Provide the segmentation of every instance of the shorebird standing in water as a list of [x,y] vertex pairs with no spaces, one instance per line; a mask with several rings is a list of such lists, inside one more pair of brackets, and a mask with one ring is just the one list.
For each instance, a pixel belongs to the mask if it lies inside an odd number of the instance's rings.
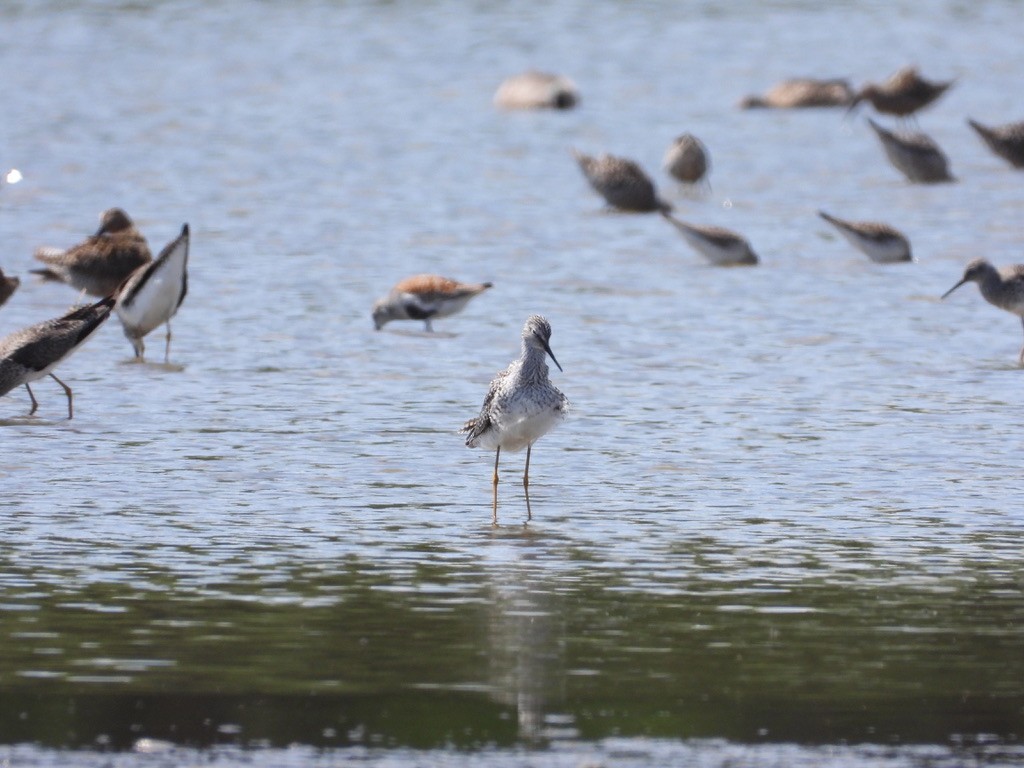
[[746,239],[731,230],[715,226],[694,225],[679,220],[664,212],[663,217],[667,220],[681,233],[688,244],[702,255],[712,264],[718,266],[750,266],[759,264],[758,257]]
[[[1014,265],[997,268],[982,257],[971,261],[967,266],[961,280],[943,295],[941,299],[945,298],[958,288],[968,282],[976,282],[984,299],[993,305],[1020,317],[1024,327],[1024,265]],[[1024,366],[1024,348],[1022,348],[1019,361]]]
[[989,127],[983,125],[969,118],[968,123],[980,136],[992,152],[1006,160],[1015,168],[1024,168],[1024,121]]
[[432,332],[432,319],[447,317],[462,311],[470,300],[491,287],[493,283],[464,283],[437,275],[423,274],[404,279],[393,287],[388,295],[376,301],[372,310],[375,329],[380,331],[386,323],[395,320],[423,320],[426,332]]
[[710,167],[710,161],[706,148],[700,140],[691,134],[686,133],[677,137],[667,151],[663,159],[663,167],[672,177],[685,184],[692,185],[707,179],[706,175]]
[[117,298],[116,311],[122,322],[124,332],[133,347],[136,358],[143,362],[145,349],[143,339],[147,334],[162,324],[166,324],[165,364],[169,362],[169,350],[172,338],[170,321],[182,303],[187,292],[187,266],[190,238],[189,225],[185,224],[177,238],[165,247],[156,260],[137,269],[125,280]]
[[527,320],[522,331],[522,350],[520,358],[514,361],[491,382],[479,416],[466,422],[460,431],[467,434],[466,445],[471,448],[479,447],[496,450],[493,478],[493,524],[497,525],[498,464],[502,447],[511,452],[527,449],[523,481],[529,521],[532,517],[529,496],[529,467],[532,444],[565,418],[569,405],[567,398],[550,381],[545,356],[550,356],[561,372],[561,367],[550,348],[551,326],[543,316],[532,315]]
[[868,122],[878,137],[891,164],[906,176],[909,181],[923,183],[950,182],[955,181],[949,170],[947,158],[935,142],[923,132],[896,132],[886,129],[869,118]]
[[844,106],[849,105],[853,97],[853,91],[845,79],[829,79],[793,78],[778,83],[763,95],[751,95],[742,99],[739,106],[744,109],[761,108],[787,109]]
[[66,250],[46,247],[37,249],[34,256],[47,267],[31,271],[46,279],[63,282],[91,296],[108,296],[115,292],[120,284],[137,268],[151,261],[151,253],[145,240],[126,213],[121,208],[111,208],[103,213],[98,231],[83,242]]
[[910,242],[901,232],[884,223],[867,221],[849,221],[834,217],[823,211],[819,211],[819,216],[834,226],[846,240],[876,263],[891,263],[912,261]]
[[850,103],[849,109],[853,110],[861,101],[869,101],[877,112],[907,118],[936,100],[952,86],[954,81],[940,82],[929,81],[921,77],[916,67],[908,66],[899,70],[880,85],[867,83],[856,93]]
[[10,297],[20,284],[20,278],[17,277],[5,276],[2,270],[0,270],[0,306],[2,306]]
[[591,187],[601,195],[609,205],[625,211],[640,212],[670,211],[672,206],[657,197],[654,185],[650,178],[635,161],[606,154],[594,157],[573,149],[573,155]]
[[94,304],[73,309],[62,317],[45,321],[13,333],[0,340],[0,397],[23,383],[29,394],[32,405],[29,415],[36,413],[38,404],[28,383],[48,375],[54,379],[65,391],[68,403],[68,419],[73,417],[73,397],[71,388],[58,378],[52,371],[83,344],[109,316],[115,301],[112,295]]
[[575,106],[579,99],[578,89],[571,79],[566,76],[531,70],[509,77],[500,85],[493,98],[495,106],[504,109],[569,109]]

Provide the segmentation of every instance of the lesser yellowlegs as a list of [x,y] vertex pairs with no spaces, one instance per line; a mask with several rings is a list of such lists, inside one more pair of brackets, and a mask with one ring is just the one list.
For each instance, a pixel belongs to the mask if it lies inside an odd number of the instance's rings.
[[867,83],[855,94],[850,104],[851,110],[863,101],[869,101],[877,112],[905,118],[935,101],[953,85],[953,81],[942,82],[928,81],[922,77],[916,67],[908,66],[897,71],[881,84]]
[[987,146],[997,155],[1008,161],[1015,168],[1024,168],[1024,121],[989,127],[981,124],[969,118],[968,123],[981,137]]
[[571,79],[566,76],[531,70],[509,77],[500,85],[494,96],[494,104],[501,109],[568,109],[574,107],[579,99],[578,89]]
[[393,320],[420,320],[424,322],[426,331],[432,332],[432,319],[447,317],[462,311],[470,300],[491,287],[492,282],[476,283],[465,283],[437,275],[423,274],[404,279],[394,286],[388,295],[378,300],[373,306],[372,315],[376,330],[381,330],[385,324]]
[[6,276],[0,269],[0,306],[3,305],[20,285],[20,278],[13,276]]
[[824,211],[819,211],[819,216],[834,226],[846,240],[876,263],[891,263],[912,261],[911,247],[908,239],[900,232],[887,224],[871,221],[854,221],[844,220],[830,215]]
[[853,92],[847,80],[841,79],[794,78],[785,80],[775,85],[763,95],[750,95],[741,100],[740,107],[745,109],[756,108],[771,108],[784,109],[845,106],[851,103]]
[[83,344],[108,317],[114,304],[115,298],[111,295],[93,304],[73,309],[62,317],[45,321],[13,333],[0,340],[0,397],[23,383],[29,393],[32,405],[29,415],[33,415],[39,406],[28,384],[49,374],[65,391],[68,403],[68,419],[73,418],[73,397],[71,388],[58,378],[52,371]]
[[663,216],[681,233],[688,244],[702,255],[711,263],[717,266],[749,266],[758,264],[759,259],[747,240],[737,233],[721,227],[689,224],[664,213]]
[[467,434],[466,445],[471,448],[479,447],[496,450],[493,478],[493,524],[497,523],[498,464],[502,447],[511,452],[527,449],[523,481],[529,521],[532,517],[529,496],[529,467],[532,444],[565,418],[569,405],[567,398],[550,381],[545,355],[550,356],[558,368],[562,370],[550,347],[551,327],[546,319],[538,315],[528,317],[522,332],[522,350],[520,358],[514,361],[491,382],[479,416],[466,422],[461,431]]
[[122,322],[124,332],[133,347],[137,359],[144,360],[144,337],[162,324],[166,324],[165,364],[169,361],[169,350],[172,336],[170,323],[187,294],[187,267],[190,238],[189,226],[185,223],[179,236],[165,247],[157,259],[135,270],[124,283],[117,298],[116,311]]
[[[971,261],[967,266],[961,280],[940,298],[944,299],[961,286],[968,282],[976,282],[984,299],[993,305],[1020,317],[1024,327],[1024,265],[1013,265],[997,268],[982,257]],[[1024,365],[1024,348],[1022,348],[1019,360]]]
[[625,211],[640,212],[669,211],[672,207],[657,196],[654,184],[644,170],[635,161],[606,154],[591,156],[573,149],[573,155],[591,187],[601,195],[609,205]]
[[708,153],[703,143],[696,137],[688,132],[677,137],[667,151],[663,159],[663,167],[669,175],[681,182],[692,185],[704,180],[710,167],[710,161]]
[[43,247],[35,251],[35,258],[44,263],[47,267],[31,271],[47,279],[63,282],[91,296],[106,296],[112,294],[126,277],[140,266],[151,261],[151,254],[146,241],[125,212],[117,207],[103,212],[98,231],[83,242],[68,249]]
[[931,183],[956,181],[949,170],[947,157],[933,140],[923,132],[915,131],[892,132],[868,118],[869,123],[878,137],[888,158],[893,166],[905,175],[910,182]]

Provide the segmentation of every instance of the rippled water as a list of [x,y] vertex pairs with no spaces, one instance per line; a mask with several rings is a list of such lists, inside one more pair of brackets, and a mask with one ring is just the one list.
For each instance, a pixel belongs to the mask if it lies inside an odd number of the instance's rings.
[[[1022,177],[989,153],[964,123],[1019,120],[1020,6],[1016,3],[492,3],[6,3],[0,11],[4,109],[0,162],[25,174],[22,183],[0,187],[1,269],[24,277],[22,287],[0,311],[0,333],[60,314],[76,297],[71,289],[28,279],[34,247],[78,242],[104,207],[126,207],[157,250],[191,223],[190,293],[174,324],[173,365],[135,365],[115,319],[58,372],[75,391],[74,421],[55,382],[39,381],[35,418],[23,389],[0,399],[0,758],[17,765],[338,764],[511,765],[995,765],[1024,760],[1024,521],[1020,509],[1020,324],[967,287],[939,303],[970,257],[1020,262]],[[887,163],[861,115],[845,120],[839,111],[739,112],[736,101],[789,75],[815,75],[875,81],[909,61],[957,86],[919,121],[949,153],[956,185],[910,186]],[[517,354],[519,328],[532,311],[548,315],[562,372],[552,376],[573,402],[572,418],[537,444],[530,467],[534,522],[523,527],[522,454],[504,455],[499,528],[490,527],[490,454],[465,449],[456,428],[477,412],[490,378]],[[575,167],[569,148],[629,155],[650,169],[683,218],[743,231],[764,261],[758,269],[711,269],[657,217],[607,213]],[[496,285],[430,336],[411,323],[373,332],[368,307],[398,279],[422,271]],[[567,72],[581,85],[582,106],[570,113],[502,114],[489,101],[501,78],[532,65]],[[820,207],[843,217],[885,219],[910,236],[918,263],[884,268],[867,262],[814,215]],[[710,193],[688,197],[658,170],[665,147],[683,130],[700,135],[713,157]]]

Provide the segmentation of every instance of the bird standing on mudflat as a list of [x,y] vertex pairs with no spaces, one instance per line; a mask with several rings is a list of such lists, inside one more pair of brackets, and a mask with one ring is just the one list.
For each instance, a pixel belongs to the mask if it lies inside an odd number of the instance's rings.
[[498,464],[502,447],[510,451],[527,450],[523,481],[529,521],[532,517],[529,496],[529,468],[532,444],[565,418],[569,405],[567,398],[550,381],[545,356],[550,356],[561,372],[561,367],[550,348],[551,326],[543,316],[532,315],[527,320],[522,331],[522,350],[520,358],[514,361],[491,382],[479,416],[466,422],[460,431],[467,434],[466,445],[471,448],[479,447],[496,450],[493,478],[493,524],[497,525]]
[[1024,168],[1024,121],[989,127],[981,124],[969,118],[968,123],[980,136],[992,152],[1006,160],[1015,168]]
[[[1020,317],[1024,327],[1024,265],[1013,265],[997,268],[985,259],[979,258],[971,261],[967,266],[961,280],[940,297],[944,299],[961,286],[968,282],[976,282],[984,299],[993,305]],[[1024,366],[1024,347],[1022,347],[1019,362]]]
[[849,221],[832,216],[824,211],[819,211],[819,216],[834,226],[846,240],[876,263],[892,263],[912,261],[910,242],[901,232],[884,223],[869,221]]
[[373,306],[372,315],[376,331],[380,330],[389,322],[395,320],[423,320],[426,332],[432,332],[432,319],[447,317],[462,311],[470,300],[491,287],[492,282],[476,283],[465,283],[437,275],[423,274],[407,278],[396,284],[386,296],[377,300]]
[[61,317],[45,321],[15,332],[0,340],[0,397],[24,383],[33,404],[28,415],[32,416],[39,407],[29,383],[49,374],[65,391],[68,402],[68,419],[73,417],[73,397],[71,388],[52,373],[56,366],[78,349],[109,316],[115,301],[114,296],[109,296],[93,304],[74,309]]
[[172,338],[170,321],[174,316],[186,296],[188,284],[187,266],[190,240],[189,225],[185,223],[178,237],[166,246],[156,260],[138,268],[124,281],[117,298],[116,311],[122,322],[124,333],[132,345],[137,359],[144,361],[144,336],[162,324],[166,324],[165,365],[169,360],[169,350]]
[[948,159],[933,139],[922,132],[896,132],[886,129],[869,118],[868,122],[878,137],[887,157],[895,168],[904,174],[909,181],[920,183],[950,182],[955,181],[949,170]]
[[921,77],[916,67],[908,66],[900,69],[881,84],[867,83],[856,93],[850,103],[850,111],[863,101],[869,101],[877,112],[905,118],[935,101],[951,87],[954,81],[940,82],[929,81]]
[[573,149],[573,155],[591,187],[601,195],[609,205],[625,211],[640,212],[670,211],[672,206],[658,197],[654,185],[650,178],[637,163],[631,160],[606,154],[594,157]]
[[145,239],[125,212],[119,208],[110,208],[102,214],[100,227],[95,234],[73,248],[63,249],[46,247],[37,249],[34,256],[47,267],[31,271],[46,279],[63,282],[91,296],[107,296],[115,292],[120,284],[137,268],[151,261],[151,254]]

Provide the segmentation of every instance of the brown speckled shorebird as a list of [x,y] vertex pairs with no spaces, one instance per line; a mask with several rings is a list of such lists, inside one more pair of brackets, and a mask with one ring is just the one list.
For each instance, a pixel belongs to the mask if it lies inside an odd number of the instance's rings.
[[703,143],[692,134],[686,133],[677,137],[667,151],[663,159],[663,167],[667,173],[677,180],[686,184],[692,185],[705,180],[710,166],[710,161],[708,153]]
[[498,464],[502,447],[511,452],[527,449],[523,481],[529,521],[532,517],[529,496],[529,468],[532,444],[564,419],[569,408],[569,400],[551,383],[545,358],[549,355],[558,368],[562,370],[550,347],[551,327],[546,319],[538,315],[528,317],[522,332],[522,355],[495,377],[491,383],[478,416],[466,422],[460,431],[467,434],[466,445],[471,448],[479,447],[496,450],[493,478],[493,524],[497,525]]
[[653,182],[638,164],[631,160],[605,154],[596,157],[585,154],[574,149],[573,155],[591,187],[601,195],[609,205],[624,211],[635,212],[643,212],[670,211],[672,206],[658,197]]
[[718,266],[753,266],[759,263],[758,257],[745,238],[734,232],[724,228],[713,226],[694,225],[679,220],[664,212],[663,216],[681,233],[688,244],[702,255],[712,264]]
[[491,287],[493,283],[463,283],[450,278],[429,274],[422,274],[404,279],[393,287],[388,295],[378,300],[373,306],[372,315],[376,330],[381,330],[385,324],[393,320],[420,320],[424,322],[426,331],[432,332],[432,319],[447,317],[462,311],[470,300]]
[[574,107],[579,101],[578,89],[571,79],[565,76],[532,70],[509,77],[500,85],[493,98],[495,106],[504,109],[568,109]]
[[20,278],[13,276],[6,276],[0,269],[0,307],[6,302],[20,285]]
[[913,261],[909,241],[901,232],[884,223],[869,221],[850,221],[837,218],[823,211],[819,211],[819,216],[831,224],[856,248],[869,257],[871,261],[882,264]]
[[771,88],[763,95],[748,95],[740,101],[740,107],[745,109],[758,108],[768,108],[785,109],[848,106],[853,98],[853,91],[846,79],[828,79],[794,78],[782,81]]
[[863,101],[869,101],[877,112],[906,118],[935,101],[953,85],[955,81],[939,82],[929,81],[921,77],[916,67],[908,66],[899,70],[880,85],[867,83],[856,93],[850,103],[851,110]]
[[949,170],[947,157],[932,138],[921,132],[892,132],[868,118],[869,123],[881,142],[886,155],[894,167],[904,174],[909,181],[919,183],[934,183],[955,181]]
[[73,417],[73,391],[51,371],[80,347],[109,316],[115,301],[112,295],[94,304],[73,309],[62,317],[45,321],[13,333],[0,340],[0,397],[24,383],[29,394],[32,405],[29,415],[33,415],[39,406],[28,383],[48,375],[54,379],[65,391],[68,403],[68,419]]
[[[993,305],[1020,317],[1024,327],[1024,265],[1013,265],[997,268],[985,259],[979,258],[971,261],[967,266],[961,280],[957,283],[940,298],[944,299],[961,286],[969,282],[976,282],[984,299]],[[1024,348],[1022,348],[1019,359],[1020,364],[1024,365]]]
[[1006,160],[1015,168],[1024,168],[1024,121],[1010,123],[998,126],[988,127],[968,118],[968,123],[980,136],[992,152]]
[[47,267],[31,271],[49,280],[63,282],[92,296],[106,296],[112,294],[129,275],[140,266],[151,261],[151,253],[145,240],[126,213],[120,208],[111,208],[103,213],[98,231],[83,242],[69,249],[41,248],[36,251],[35,258],[44,263]]

